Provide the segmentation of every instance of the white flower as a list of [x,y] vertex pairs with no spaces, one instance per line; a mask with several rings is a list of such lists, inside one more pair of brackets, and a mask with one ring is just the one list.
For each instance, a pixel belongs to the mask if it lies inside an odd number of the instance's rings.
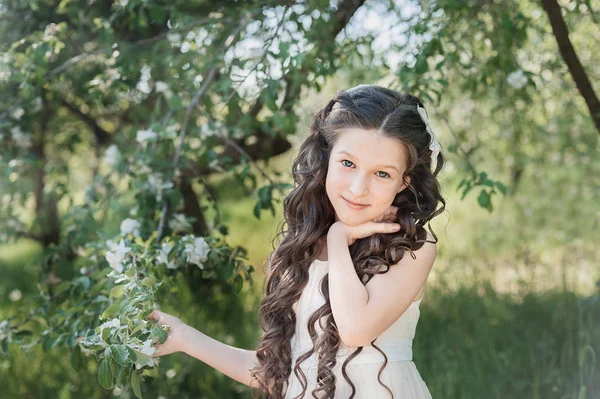
[[24,115],[24,111],[23,108],[20,107],[16,109],[11,113],[11,116],[15,119],[19,120]]
[[117,246],[109,240],[107,244],[110,242],[109,246],[111,246],[111,250],[106,253],[106,259],[109,263],[110,267],[120,273],[123,271],[123,267],[122,262],[125,257],[125,254],[129,252],[132,248],[127,247],[122,239]]
[[111,166],[115,166],[118,162],[120,158],[120,153],[117,146],[113,144],[107,148],[104,155],[104,159],[107,164]]
[[11,133],[12,139],[19,148],[28,149],[31,145],[31,137],[27,135],[23,132],[19,126],[18,126],[11,128]]
[[154,193],[157,201],[160,201],[162,197],[162,191],[165,189],[169,189],[174,186],[172,182],[165,182],[160,174],[152,174],[148,176],[147,181],[148,182],[150,191]]
[[160,81],[156,81],[155,84],[155,91],[160,93],[162,92],[166,92],[169,88],[168,84],[167,84],[164,82]]
[[42,105],[42,101],[41,97],[36,97],[32,102],[31,104],[30,111],[34,112],[34,113],[39,111],[40,110]]
[[[207,260],[207,256],[210,250],[210,248],[203,237],[197,237],[191,242],[186,243],[185,247],[186,261],[190,263],[198,265],[203,270],[203,262]],[[186,240],[193,239],[193,236],[186,236]]]
[[152,68],[148,65],[146,64],[142,66],[141,71],[141,80],[143,80],[147,81],[150,79],[151,75],[151,70]]
[[156,133],[150,129],[145,129],[147,130],[139,130],[136,135],[136,141],[141,144],[145,144],[148,141],[157,137]]
[[203,138],[209,137],[215,135],[215,131],[212,129],[211,129],[209,125],[205,123],[205,124],[202,125],[200,129],[200,137]]
[[106,245],[111,251],[116,249],[117,247],[118,249],[118,244],[111,240],[107,240],[106,243]]
[[9,295],[9,299],[13,302],[15,302],[19,301],[22,297],[22,292],[18,289],[14,289],[16,290],[12,290]]
[[120,232],[122,236],[124,236],[130,233],[133,233],[134,237],[138,237],[140,234],[140,230],[139,230],[141,226],[140,222],[134,219],[129,218],[125,218],[127,219],[123,220],[120,226]]
[[181,35],[177,33],[167,33],[166,38],[174,45],[179,44],[181,41]]
[[516,89],[520,89],[522,88],[527,84],[528,80],[527,76],[524,74],[523,70],[518,70],[510,73],[507,78],[507,83],[511,86]]
[[168,260],[168,256],[172,248],[170,244],[166,243],[163,243],[157,257],[158,262],[167,265],[168,270],[169,269],[176,269],[177,267],[175,262],[174,261],[170,261]]
[[169,379],[171,379],[175,377],[177,373],[175,369],[169,369],[166,373],[166,377]]
[[122,389],[117,386],[115,386],[112,393],[114,395],[112,396],[117,396],[121,395],[122,391]]
[[169,226],[173,231],[173,233],[176,233],[189,230],[191,227],[191,225],[187,220],[184,214],[177,213],[173,215],[173,217],[169,222]]
[[181,53],[187,53],[190,49],[191,48],[190,43],[186,41],[187,42],[183,42],[180,49]]
[[151,89],[149,85],[147,80],[141,80],[137,83],[136,87],[139,91],[143,93],[148,94],[151,92]]

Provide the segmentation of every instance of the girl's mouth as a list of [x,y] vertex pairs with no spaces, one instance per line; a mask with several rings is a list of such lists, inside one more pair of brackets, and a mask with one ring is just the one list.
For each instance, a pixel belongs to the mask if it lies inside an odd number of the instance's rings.
[[369,206],[370,205],[365,205],[354,203],[342,197],[342,198],[348,207],[352,209],[358,210],[363,209]]

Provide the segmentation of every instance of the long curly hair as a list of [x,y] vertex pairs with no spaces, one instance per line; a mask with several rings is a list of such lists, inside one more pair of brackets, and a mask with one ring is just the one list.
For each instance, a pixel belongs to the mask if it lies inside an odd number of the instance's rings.
[[[445,204],[436,178],[444,163],[443,155],[438,153],[435,171],[431,172],[432,152],[429,148],[430,138],[425,125],[417,110],[417,104],[424,107],[419,98],[374,85],[360,85],[339,93],[313,118],[309,137],[302,143],[292,167],[294,187],[283,201],[284,220],[276,237],[282,237],[280,244],[269,256],[269,269],[259,313],[259,321],[263,333],[256,350],[258,364],[251,372],[253,380],[257,380],[261,397],[280,398],[284,396],[292,369],[304,389],[296,398],[303,398],[307,389],[307,379],[299,365],[315,353],[318,360],[317,371],[317,387],[311,392],[314,398],[335,398],[336,378],[332,370],[341,341],[330,305],[327,274],[321,281],[321,289],[326,303],[310,316],[307,327],[314,348],[299,356],[293,365],[291,342],[296,330],[296,316],[293,306],[299,299],[309,279],[309,267],[320,253],[321,237],[327,234],[329,228],[335,221],[335,213],[326,193],[325,182],[331,149],[340,133],[346,128],[378,129],[382,133],[401,142],[408,148],[408,166],[402,178],[408,187],[396,195],[391,205],[398,207],[396,222],[402,226],[398,233],[376,234],[356,241],[348,248],[357,274],[364,285],[376,274],[387,273],[389,267],[402,259],[406,249],[414,259],[413,251],[419,249],[427,240],[425,224],[445,210]],[[356,388],[346,372],[346,365],[363,350],[359,346],[342,364],[342,375],[352,389],[351,399],[355,396]],[[390,389],[381,381],[381,374],[388,361],[384,352],[374,344],[375,340],[370,344],[380,352],[385,360],[379,371],[378,380],[391,393]],[[315,326],[320,321],[323,332],[318,334]],[[437,238],[428,224],[429,229],[437,244]]]

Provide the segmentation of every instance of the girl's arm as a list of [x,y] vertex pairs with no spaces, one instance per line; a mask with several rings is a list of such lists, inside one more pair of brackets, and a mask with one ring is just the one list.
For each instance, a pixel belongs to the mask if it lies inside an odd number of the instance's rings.
[[257,381],[251,379],[250,370],[257,365],[256,351],[248,350],[235,347],[225,344],[206,335],[190,326],[186,326],[187,328],[185,333],[186,337],[183,352],[205,363],[233,379],[244,384],[258,389]]
[[327,238],[329,267],[329,293],[332,313],[339,331],[340,338],[347,346],[356,347],[368,345],[392,325],[406,310],[424,285],[432,268],[436,255],[436,244],[428,242],[414,252],[415,258],[405,255],[398,263],[391,265],[387,273],[374,275],[367,284],[363,285],[356,273],[349,251],[349,237],[348,232],[350,228],[340,222],[336,222],[330,227]]
[[227,345],[204,334],[173,316],[155,309],[147,318],[157,321],[159,325],[170,325],[169,338],[162,344],[155,345],[156,351],[154,356],[163,356],[177,352],[183,352],[203,362],[235,380],[253,388],[258,388],[258,382],[250,377],[250,370],[257,365],[256,351],[242,349]]

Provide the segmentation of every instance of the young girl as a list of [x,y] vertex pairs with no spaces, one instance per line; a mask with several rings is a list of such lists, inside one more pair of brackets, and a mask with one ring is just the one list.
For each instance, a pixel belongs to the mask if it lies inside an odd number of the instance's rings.
[[[156,310],[148,317],[172,328],[165,344],[156,346],[156,356],[182,351],[201,360],[234,379],[255,388],[268,398],[427,398],[431,397],[412,360],[412,345],[426,281],[435,260],[437,237],[426,232],[424,225],[446,209],[436,178],[445,161],[419,98],[373,85],[360,85],[336,95],[313,119],[310,135],[302,144],[292,167],[294,188],[284,200],[284,217],[288,228],[276,250],[270,255],[265,297],[262,301],[259,314],[263,334],[255,352],[232,347],[210,338],[172,316]],[[437,161],[433,173],[431,161]]]

